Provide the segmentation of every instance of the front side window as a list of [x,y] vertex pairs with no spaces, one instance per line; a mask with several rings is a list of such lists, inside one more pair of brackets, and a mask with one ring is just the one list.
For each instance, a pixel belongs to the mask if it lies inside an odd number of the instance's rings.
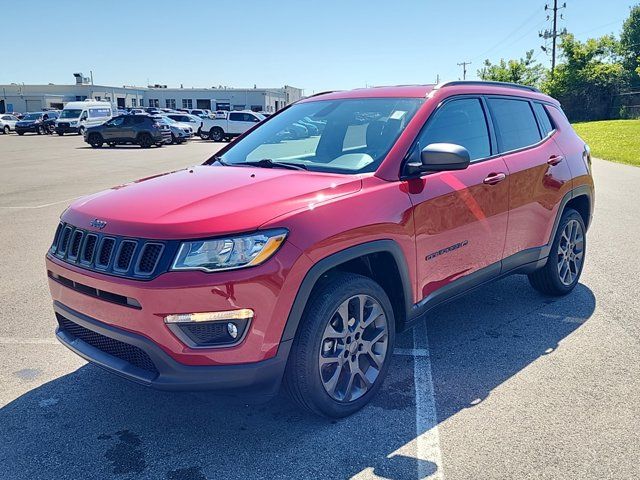
[[497,126],[499,142],[502,152],[510,151],[530,146],[540,141],[541,137],[534,114],[528,101],[524,100],[497,98],[490,98],[488,101],[492,115]]
[[[220,157],[223,163],[235,165],[249,164],[266,160],[296,165],[308,170],[339,173],[362,173],[375,171],[423,102],[422,98],[364,98],[363,99],[319,100],[295,105],[259,126],[249,134],[242,138]],[[228,119],[233,120],[235,116],[244,117],[245,113],[231,112]]]
[[419,137],[418,142],[420,150],[432,143],[450,143],[465,147],[469,153],[471,161],[491,156],[490,141],[485,113],[480,100],[476,98],[451,100],[436,111]]

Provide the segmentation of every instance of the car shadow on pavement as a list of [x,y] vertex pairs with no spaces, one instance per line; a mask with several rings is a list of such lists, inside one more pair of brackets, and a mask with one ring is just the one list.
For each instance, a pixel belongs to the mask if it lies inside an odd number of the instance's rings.
[[[204,393],[171,393],[154,391],[130,383],[89,364],[27,392],[0,410],[0,459],[5,478],[17,479],[86,478],[152,478],[176,480],[200,480],[208,478],[342,478],[376,476],[392,479],[416,479],[418,468],[415,451],[416,431],[416,398],[414,388],[414,358],[406,355],[395,355],[385,385],[372,404],[347,420],[333,421],[304,414],[282,394],[266,404],[248,405],[240,399],[226,398]],[[525,277],[511,277],[475,291],[458,301],[432,311],[427,322],[430,359],[439,423],[461,411],[481,403],[491,391],[544,355],[553,355],[563,340],[588,320],[595,308],[594,294],[580,283],[571,295],[561,298],[545,298],[530,288]],[[398,348],[412,348],[414,335],[410,332],[398,336]],[[437,471],[437,465],[421,459],[420,471],[427,475]]]

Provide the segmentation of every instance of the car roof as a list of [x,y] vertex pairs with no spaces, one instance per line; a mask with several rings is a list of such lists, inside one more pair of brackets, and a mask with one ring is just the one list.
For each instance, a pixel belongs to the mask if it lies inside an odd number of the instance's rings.
[[518,96],[546,101],[551,103],[558,104],[556,100],[529,86],[503,82],[479,81],[453,81],[436,84],[387,86],[353,89],[355,90],[325,92],[314,95],[300,101],[300,103],[313,102],[311,101],[357,98],[423,98],[435,96],[440,98],[457,94],[489,94]]

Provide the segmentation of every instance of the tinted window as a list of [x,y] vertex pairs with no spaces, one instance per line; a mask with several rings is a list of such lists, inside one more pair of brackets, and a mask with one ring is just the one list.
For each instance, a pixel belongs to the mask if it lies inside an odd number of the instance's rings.
[[541,126],[543,135],[547,136],[546,135],[554,129],[551,122],[550,118],[546,109],[542,104],[538,103],[534,103],[533,106]]
[[91,108],[87,111],[89,111],[89,117],[95,118],[100,117],[107,117],[111,115],[111,110],[108,108]]
[[147,117],[143,115],[136,115],[132,118],[134,118],[134,124],[141,124],[145,123],[145,119],[149,117]]
[[229,116],[229,120],[234,121],[244,121],[244,114],[240,113],[230,113]]
[[522,100],[517,100],[497,98],[488,99],[491,111],[498,128],[502,151],[509,151],[532,145],[538,142],[541,138],[535,118],[529,102]]
[[119,116],[121,117],[116,117],[106,123],[106,125],[113,126],[120,126],[123,124],[126,117],[124,116]]
[[418,144],[421,149],[432,143],[450,143],[460,145],[467,149],[472,160],[489,157],[491,155],[490,142],[486,119],[480,100],[476,99],[462,99],[450,101],[442,106],[428,123],[426,129],[421,133]]

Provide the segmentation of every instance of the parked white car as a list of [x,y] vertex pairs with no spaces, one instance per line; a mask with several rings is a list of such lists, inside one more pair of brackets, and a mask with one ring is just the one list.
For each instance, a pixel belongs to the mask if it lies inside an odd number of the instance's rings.
[[200,135],[200,130],[203,123],[203,119],[197,116],[184,113],[167,113],[166,116],[178,122],[189,125],[195,135]]
[[15,123],[20,119],[10,114],[0,114],[0,131],[5,134],[9,134],[10,132],[15,130]]
[[68,102],[65,106],[56,122],[55,129],[60,137],[66,133],[72,133],[83,134],[86,128],[93,126],[100,125],[112,118],[113,114],[111,103],[91,100],[86,101]]
[[217,117],[213,119],[203,119],[203,123],[200,136],[204,139],[209,139],[218,142],[225,140],[229,140],[246,132],[256,124],[262,121],[266,118],[262,114],[247,110],[242,111],[235,111],[227,112],[223,119]]

